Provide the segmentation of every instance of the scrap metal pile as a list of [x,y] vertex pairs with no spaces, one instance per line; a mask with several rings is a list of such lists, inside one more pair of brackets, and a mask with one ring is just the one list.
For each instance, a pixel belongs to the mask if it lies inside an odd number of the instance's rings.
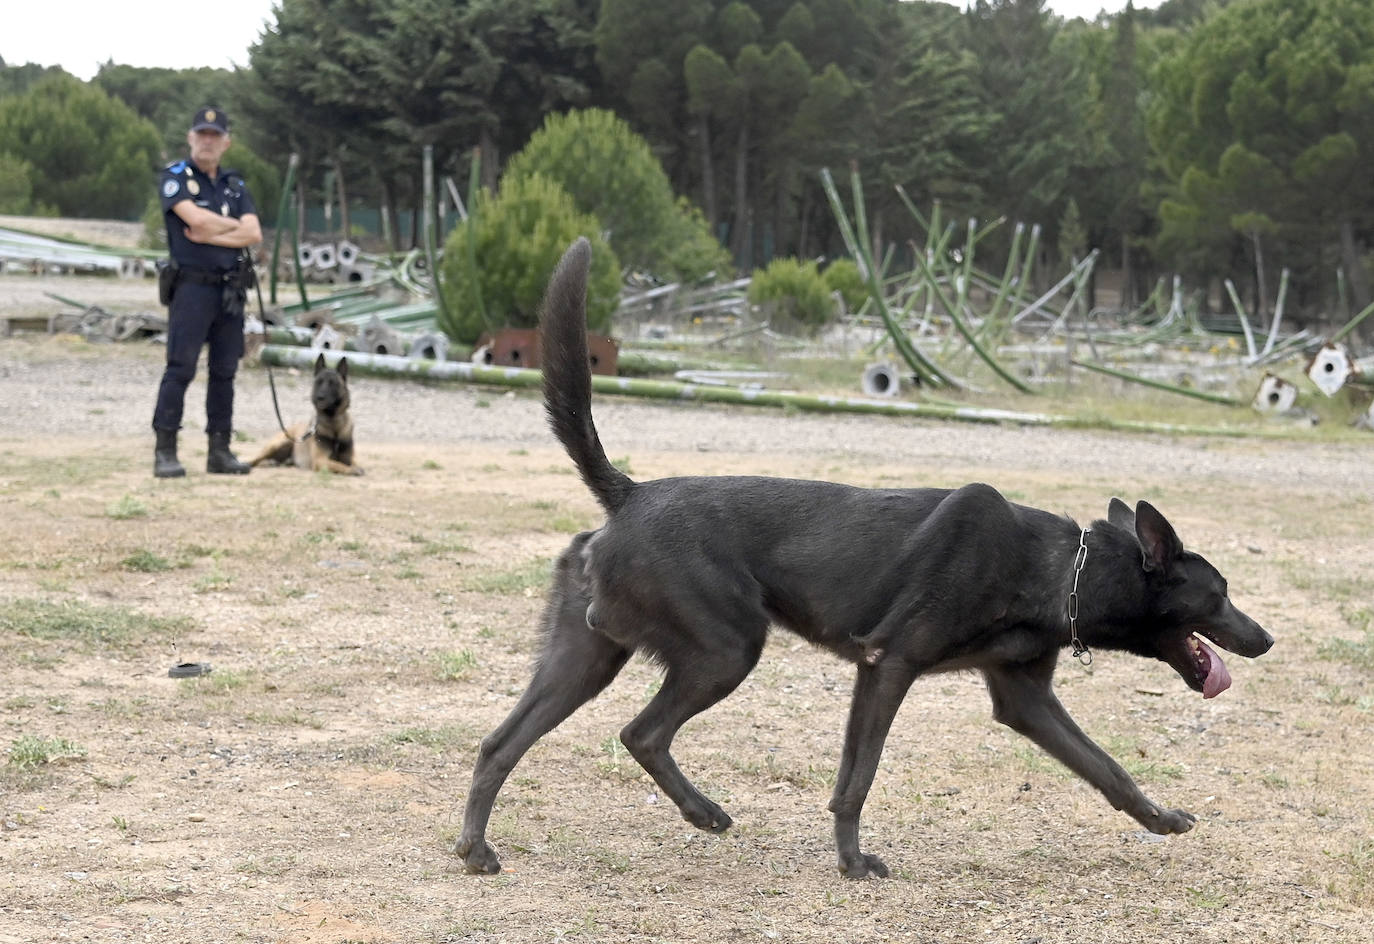
[[[1318,392],[1332,398],[1349,384],[1374,385],[1374,357],[1352,358],[1344,342],[1374,310],[1370,304],[1329,336],[1281,330],[1290,273],[1285,268],[1267,328],[1257,333],[1232,281],[1224,283],[1234,310],[1230,315],[1203,315],[1200,295],[1186,296],[1178,276],[1168,286],[1162,278],[1145,302],[1131,311],[1089,308],[1085,293],[1097,256],[1096,249],[1074,262],[1067,274],[1042,293],[1028,290],[1040,229],[1016,224],[1001,278],[975,266],[976,247],[1001,220],[982,225],[970,219],[961,244],[951,244],[960,227],[940,222],[938,205],[927,220],[898,187],[896,191],[926,233],[925,245],[913,247],[915,266],[907,275],[888,277],[891,253],[877,260],[867,228],[862,185],[856,170],[851,173],[852,220],[827,169],[821,179],[849,252],[859,263],[871,291],[863,311],[881,320],[889,341],[915,383],[926,389],[970,389],[992,377],[1026,395],[1076,368],[1196,399],[1269,413],[1313,415],[1295,406],[1300,391],[1277,373],[1278,367],[1306,364],[1304,372]],[[1374,422],[1374,405],[1356,421],[1367,426]],[[1253,397],[1239,397],[1228,391],[1254,389]],[[882,393],[894,396],[898,384],[888,383]]]
[[151,276],[155,260],[163,254],[155,250],[112,247],[58,238],[12,229],[0,228],[0,275],[9,270],[26,271],[34,274],[47,273],[87,273],[110,274],[127,278]]

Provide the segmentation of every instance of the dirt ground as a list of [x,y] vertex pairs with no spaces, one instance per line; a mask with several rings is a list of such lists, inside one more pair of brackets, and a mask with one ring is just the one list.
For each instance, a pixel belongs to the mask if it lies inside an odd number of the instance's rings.
[[[780,631],[740,691],[685,727],[674,748],[683,769],[736,819],[719,838],[688,827],[615,739],[654,689],[658,674],[642,661],[528,754],[502,791],[489,834],[507,869],[497,877],[469,877],[451,855],[478,741],[506,715],[526,683],[549,562],[574,532],[598,522],[597,508],[546,429],[532,394],[359,378],[352,385],[362,479],[262,468],[244,479],[204,475],[203,372],[187,396],[186,480],[152,480],[149,421],[162,351],[153,345],[94,346],[70,339],[0,339],[0,749],[0,942],[310,942],[878,942],[1353,942],[1374,940],[1374,671],[1371,440],[1164,438],[598,399],[597,420],[608,451],[638,478],[691,473],[766,473],[887,486],[991,482],[1011,498],[1092,521],[1113,496],[1151,499],[1229,579],[1233,599],[1279,640],[1261,660],[1229,659],[1235,687],[1205,702],[1163,664],[1101,651],[1089,670],[1064,655],[1056,688],[1082,727],[1128,767],[1155,800],[1199,815],[1194,832],[1165,839],[1147,834],[1029,744],[993,722],[980,678],[958,673],[918,680],[897,721],[864,815],[864,846],[892,866],[892,879],[851,882],[836,874],[828,804],[853,670]],[[238,388],[241,456],[275,429],[265,372],[245,367]],[[307,377],[277,372],[287,421],[306,411]],[[188,660],[214,664],[203,679],[171,680],[167,669]],[[35,285],[0,278],[0,297],[15,300]],[[89,281],[62,293],[85,299],[100,287]]]

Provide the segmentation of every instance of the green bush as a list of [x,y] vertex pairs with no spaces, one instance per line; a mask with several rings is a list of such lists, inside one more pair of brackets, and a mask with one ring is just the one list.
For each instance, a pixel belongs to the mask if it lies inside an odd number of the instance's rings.
[[771,311],[770,317],[790,319],[805,329],[813,332],[830,320],[835,310],[826,286],[814,262],[804,262],[788,257],[774,259],[765,270],[754,270],[748,293],[748,300]]
[[605,226],[610,243],[623,263],[664,277],[692,281],[713,272],[725,273],[730,265],[728,253],[711,234],[705,219],[684,200],[675,200],[668,177],[644,138],[635,133],[625,121],[609,111],[590,109],[548,115],[542,127],[510,161],[505,171],[505,181],[541,174],[556,182],[571,196],[578,211],[594,215]]
[[532,328],[537,326],[541,301],[549,278],[563,252],[579,236],[588,236],[593,248],[588,301],[589,329],[605,334],[618,301],[620,286],[618,259],[599,235],[602,226],[595,217],[576,211],[571,197],[549,178],[536,174],[504,180],[499,195],[493,198],[481,195],[469,220],[455,228],[445,243],[440,282],[449,316],[438,325],[455,343],[472,344],[483,331],[505,327]]
[[827,290],[832,293],[838,291],[841,295],[848,310],[852,312],[857,311],[869,297],[869,289],[861,274],[858,266],[852,259],[842,258],[833,261],[821,274]]
[[33,206],[31,177],[33,169],[30,163],[12,154],[0,153],[0,214],[27,215]]

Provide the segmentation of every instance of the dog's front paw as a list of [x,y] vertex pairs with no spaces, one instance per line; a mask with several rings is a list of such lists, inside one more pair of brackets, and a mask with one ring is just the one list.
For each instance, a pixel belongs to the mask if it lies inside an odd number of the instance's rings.
[[350,474],[356,476],[362,476],[365,474],[364,469],[360,466],[355,465],[350,467]]
[[453,849],[454,854],[464,859],[465,869],[469,874],[486,874],[491,875],[499,873],[501,869],[499,858],[492,847],[483,839],[474,840],[460,837]]
[[1156,807],[1152,810],[1148,820],[1144,824],[1150,831],[1160,835],[1178,834],[1186,832],[1192,829],[1196,823],[1196,817],[1185,811],[1176,809],[1168,810]]
[[726,832],[733,825],[733,820],[724,810],[714,803],[703,798],[702,803],[681,810],[684,819],[699,829],[718,834]]
[[838,870],[844,876],[851,879],[862,879],[871,876],[882,878],[889,878],[889,870],[883,861],[877,856],[860,853],[850,856],[841,855],[838,864]]

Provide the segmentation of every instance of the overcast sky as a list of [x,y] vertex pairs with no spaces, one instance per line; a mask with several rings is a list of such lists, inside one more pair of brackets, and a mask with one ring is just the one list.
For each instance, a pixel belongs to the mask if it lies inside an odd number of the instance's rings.
[[[116,63],[144,67],[190,68],[199,66],[228,67],[247,64],[249,46],[257,40],[265,22],[272,20],[273,0],[238,0],[211,8],[193,4],[174,4],[161,0],[18,0],[9,4],[0,21],[0,56],[8,66],[34,62],[44,65],[58,65],[84,80],[92,77],[101,63],[111,59]],[[1124,7],[1126,0],[1049,0],[1048,7],[1061,16],[1093,18],[1103,8],[1112,13]],[[1137,0],[1137,8],[1158,6],[1160,0]]]

